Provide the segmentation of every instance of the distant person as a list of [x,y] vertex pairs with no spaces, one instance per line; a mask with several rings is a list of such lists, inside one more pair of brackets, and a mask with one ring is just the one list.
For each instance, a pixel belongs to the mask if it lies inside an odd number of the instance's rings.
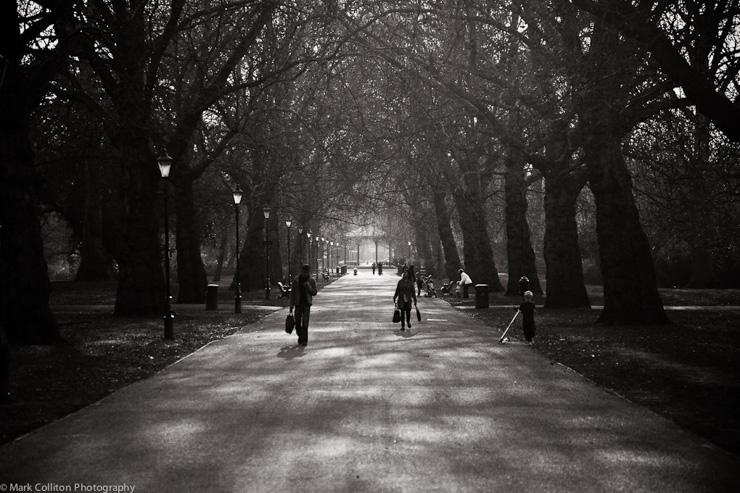
[[372,264],[372,274],[375,275],[376,268],[376,264],[374,261]]
[[414,283],[410,281],[408,272],[404,272],[401,279],[398,282],[393,298],[394,303],[398,302],[398,306],[401,311],[401,330],[405,330],[405,323],[410,330],[411,326],[410,320],[411,318],[411,306],[412,300],[414,308],[417,304],[417,300]]
[[306,347],[308,338],[308,329],[310,317],[310,311],[312,303],[312,297],[317,294],[317,288],[316,281],[310,276],[310,265],[304,264],[298,277],[294,280],[290,298],[290,311],[293,311],[295,305],[295,320],[296,332],[298,336],[298,344]]
[[408,266],[409,279],[415,286],[418,285],[419,287],[419,291],[417,292],[417,296],[420,295],[420,290],[419,277],[416,272],[415,268],[416,267],[412,264]]
[[378,275],[382,275],[383,267],[383,263],[381,262],[379,262],[377,266],[378,270]]
[[530,290],[530,281],[527,276],[522,276],[519,280],[519,289],[520,295],[522,295],[523,296],[525,292]]
[[472,283],[471,278],[466,274],[462,268],[457,271],[460,275],[460,279],[457,284],[462,288],[462,298],[469,298],[469,287]]
[[528,290],[523,294],[524,300],[523,302],[519,307],[514,309],[521,312],[523,317],[523,321],[522,325],[525,338],[526,341],[531,344],[534,339],[536,327],[535,326],[534,313],[535,305],[533,301],[533,292]]

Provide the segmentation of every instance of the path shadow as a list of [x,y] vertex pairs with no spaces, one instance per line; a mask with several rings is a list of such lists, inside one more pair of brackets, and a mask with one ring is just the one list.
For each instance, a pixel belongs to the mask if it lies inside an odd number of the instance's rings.
[[394,331],[395,335],[396,335],[403,338],[410,338],[417,334],[419,332],[417,331],[413,331],[410,329],[403,330],[403,331],[399,328]]
[[288,360],[303,357],[305,354],[305,347],[297,344],[293,346],[283,346],[277,354],[277,358],[288,359]]

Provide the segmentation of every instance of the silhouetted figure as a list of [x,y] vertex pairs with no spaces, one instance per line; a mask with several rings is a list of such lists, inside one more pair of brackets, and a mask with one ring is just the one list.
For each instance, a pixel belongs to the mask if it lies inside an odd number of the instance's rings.
[[533,294],[531,291],[527,291],[523,294],[524,298],[524,302],[517,308],[523,315],[523,323],[522,325],[525,338],[528,343],[532,343],[534,338],[536,329],[535,325],[534,314],[535,305],[533,301]]
[[522,295],[523,296],[525,292],[530,291],[530,281],[527,276],[522,276],[519,280],[519,289],[520,295]]
[[317,288],[316,281],[310,275],[310,265],[304,264],[298,277],[294,280],[290,298],[290,312],[295,307],[295,320],[296,332],[298,336],[298,344],[306,347],[308,338],[308,329],[310,317],[310,311],[312,303],[312,297],[317,294]]
[[398,306],[401,310],[401,330],[405,330],[404,322],[411,329],[410,317],[411,319],[411,303],[413,300],[413,306],[417,306],[417,301],[414,283],[410,280],[408,271],[403,273],[402,277],[398,282],[393,298],[395,304],[398,299]]

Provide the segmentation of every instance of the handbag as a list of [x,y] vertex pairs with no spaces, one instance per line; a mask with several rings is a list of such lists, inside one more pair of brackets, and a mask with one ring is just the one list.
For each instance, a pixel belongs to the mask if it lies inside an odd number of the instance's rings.
[[291,334],[293,330],[295,325],[295,320],[292,311],[287,315],[285,322],[285,331],[287,334]]
[[394,310],[393,319],[393,323],[399,323],[401,320],[401,309],[396,306]]

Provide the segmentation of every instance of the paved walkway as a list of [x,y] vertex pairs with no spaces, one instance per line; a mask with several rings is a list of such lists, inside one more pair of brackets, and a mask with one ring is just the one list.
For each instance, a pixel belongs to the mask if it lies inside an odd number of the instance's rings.
[[649,411],[602,390],[565,367],[551,364],[525,344],[496,345],[496,334],[440,300],[419,299],[424,321],[405,334],[390,323],[395,275],[374,276],[364,270],[357,276],[347,276],[324,288],[316,297],[308,348],[301,350],[282,328],[285,309],[270,315],[243,332],[212,344],[149,379],[123,389],[101,401],[0,449],[0,485],[50,484],[55,488],[35,491],[64,491],[65,485],[125,485],[138,491],[574,491],[740,491],[740,458],[720,450]]

